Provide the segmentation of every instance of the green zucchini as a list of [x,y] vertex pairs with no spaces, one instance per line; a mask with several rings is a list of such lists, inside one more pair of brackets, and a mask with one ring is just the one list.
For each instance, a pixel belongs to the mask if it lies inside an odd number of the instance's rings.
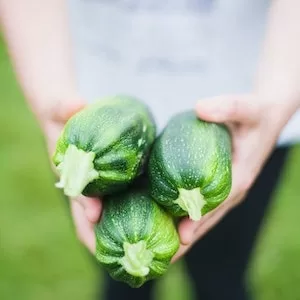
[[206,122],[197,118],[194,112],[188,111],[176,115],[169,121],[166,127],[161,134],[156,140],[150,155],[148,170],[150,182],[150,188],[152,197],[160,204],[166,208],[169,212],[175,216],[188,216],[193,220],[199,220],[203,215],[217,207],[220,203],[226,199],[231,189],[231,182],[232,178],[231,169],[231,138],[228,130],[224,125]]
[[141,172],[146,158],[156,135],[156,128],[153,117],[146,105],[134,98],[126,96],[114,96],[99,101],[87,107],[75,115],[67,122],[61,135],[57,143],[56,150],[53,157],[53,161],[57,168],[61,180],[55,185],[64,190],[65,195],[73,197],[83,194],[87,196],[97,196],[109,194],[126,188]]
[[129,188],[125,193],[121,193],[104,197],[103,203],[104,207],[100,222],[95,226],[96,240],[96,258],[100,263],[108,272],[113,279],[127,283],[130,287],[137,288],[142,286],[145,282],[159,277],[167,271],[171,259],[177,251],[179,247],[179,238],[172,217],[159,206],[149,195],[146,189]]

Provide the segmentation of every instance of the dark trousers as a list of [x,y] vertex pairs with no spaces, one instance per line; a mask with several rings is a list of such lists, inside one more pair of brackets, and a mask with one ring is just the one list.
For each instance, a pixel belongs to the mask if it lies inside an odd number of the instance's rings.
[[[288,148],[277,148],[269,159],[260,175],[257,179],[244,202],[233,210],[215,227],[200,240],[185,257],[186,264],[190,277],[194,282],[195,291],[197,298],[203,300],[243,300],[250,299],[245,282],[245,276],[250,256],[255,245],[256,238],[262,223],[263,217],[271,201],[273,191],[278,181],[288,153]],[[132,289],[126,285],[112,280],[107,275],[104,300],[130,299],[131,300],[146,300],[151,299],[152,288],[155,281],[148,282],[139,289]]]

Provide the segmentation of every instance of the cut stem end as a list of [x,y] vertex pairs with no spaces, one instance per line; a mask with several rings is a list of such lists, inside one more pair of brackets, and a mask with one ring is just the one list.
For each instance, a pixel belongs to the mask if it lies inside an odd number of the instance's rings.
[[129,242],[124,242],[123,246],[125,254],[121,261],[122,266],[123,266],[127,273],[137,277],[142,277],[146,276],[150,272],[150,268],[149,267],[153,259],[153,255],[152,251],[148,250],[146,247],[146,242],[144,241],[140,241],[138,242],[133,244],[127,243]]
[[87,185],[89,183],[98,177],[98,172],[94,168],[93,162],[95,157],[95,152],[86,152],[78,148],[74,145],[69,145],[66,151],[62,161],[57,167],[60,174],[60,182],[56,183],[56,187],[64,189],[64,194],[70,197],[74,197],[79,196]]
[[179,189],[179,196],[174,202],[178,204],[183,210],[187,212],[191,220],[197,221],[201,219],[202,215],[201,211],[204,206],[206,203],[204,196],[201,193],[200,188],[197,188],[189,190],[183,189]]

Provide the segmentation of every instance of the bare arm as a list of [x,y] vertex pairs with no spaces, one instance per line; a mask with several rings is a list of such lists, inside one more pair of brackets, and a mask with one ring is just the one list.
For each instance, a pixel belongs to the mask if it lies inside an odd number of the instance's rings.
[[45,120],[52,117],[61,102],[69,100],[73,98],[78,98],[74,73],[69,29],[68,24],[66,1],[62,0],[41,1],[39,0],[27,0],[23,1],[17,0],[0,0],[0,15],[2,27],[17,76],[29,104],[35,112],[39,120]]
[[[78,95],[72,57],[66,0],[0,0],[0,19],[14,67],[20,84],[25,94],[26,100],[35,113],[45,135],[51,155],[64,123],[74,112],[81,109],[84,103]],[[95,237],[93,229],[95,223],[99,218],[101,210],[101,203],[98,199],[88,198],[82,196],[75,199],[78,201],[71,201],[71,207],[78,237],[91,251],[95,252]]]
[[285,106],[287,110],[287,117],[294,112],[296,108],[300,106],[300,22],[299,14],[300,10],[300,1],[296,0],[274,0],[270,8],[269,21],[267,27],[266,36],[256,80],[256,92],[263,97],[265,96],[272,101],[278,101],[281,105],[282,110]]
[[276,143],[278,137],[287,122],[300,106],[300,19],[299,15],[300,7],[300,0],[273,0],[270,11],[265,41],[255,83],[253,93],[248,95],[227,95],[199,101],[196,109],[199,117],[208,121],[226,123],[229,127],[232,135],[233,145],[232,190],[228,198],[217,208],[203,217],[200,221],[196,222],[186,219],[179,224],[179,231],[182,245],[174,260],[185,254],[195,242],[201,238],[209,230],[213,227],[233,208],[243,200],[260,172]]

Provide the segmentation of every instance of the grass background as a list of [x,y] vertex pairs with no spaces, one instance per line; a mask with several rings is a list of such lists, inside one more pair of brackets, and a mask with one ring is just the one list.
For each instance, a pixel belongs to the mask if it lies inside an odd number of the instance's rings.
[[[57,299],[70,299],[75,300],[92,299],[101,285],[101,277],[93,262],[77,241],[63,200],[60,195],[54,188],[54,180],[50,169],[42,135],[32,115],[26,105],[14,77],[3,42],[0,40],[0,191],[0,299],[44,300]],[[300,198],[298,189],[300,184],[300,148],[296,146],[290,156],[283,178],[277,191],[273,206],[266,219],[255,254],[252,261],[249,276],[257,300],[300,300]],[[191,296],[188,279],[184,274],[182,265],[175,265],[159,283],[155,295],[156,299],[172,300],[187,299]]]

